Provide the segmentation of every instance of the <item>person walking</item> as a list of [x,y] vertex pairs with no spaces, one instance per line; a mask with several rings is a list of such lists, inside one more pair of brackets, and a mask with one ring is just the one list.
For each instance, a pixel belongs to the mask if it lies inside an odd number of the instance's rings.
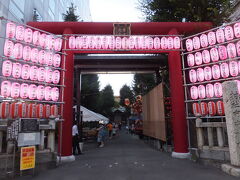
[[96,130],[98,130],[98,138],[97,136],[98,147],[102,147],[100,148],[104,147],[104,143],[106,134],[106,130],[104,126],[104,124],[100,124],[100,127]]
[[113,138],[112,137],[112,131],[113,127],[112,123],[108,123],[107,126],[107,127],[109,134],[109,139]]
[[76,121],[73,122],[72,133],[72,141],[73,151],[73,155],[77,155],[76,152],[76,148],[78,152],[78,154],[82,154],[79,146],[79,134],[77,125]]

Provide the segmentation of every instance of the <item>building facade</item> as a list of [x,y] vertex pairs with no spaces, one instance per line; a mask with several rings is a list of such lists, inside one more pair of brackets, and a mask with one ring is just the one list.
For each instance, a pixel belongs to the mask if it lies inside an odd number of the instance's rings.
[[80,16],[80,19],[84,21],[91,21],[91,16],[89,4],[89,0],[2,0],[4,1],[0,1],[0,16],[3,16],[8,19],[22,23],[26,23],[29,21],[63,21],[63,17],[62,14],[67,12],[65,11],[70,7],[72,2],[76,8],[76,15]]

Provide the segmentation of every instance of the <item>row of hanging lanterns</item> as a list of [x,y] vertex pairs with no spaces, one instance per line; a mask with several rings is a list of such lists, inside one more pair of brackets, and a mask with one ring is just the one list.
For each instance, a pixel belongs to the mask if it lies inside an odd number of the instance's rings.
[[228,46],[221,45],[217,47],[214,47],[209,50],[204,50],[201,52],[197,52],[193,54],[188,54],[187,57],[187,63],[189,67],[196,66],[203,64],[206,64],[212,62],[217,62],[217,61],[235,58],[238,56],[240,56],[240,42],[239,40],[236,44],[234,43],[230,43],[226,45]]
[[227,63],[216,64],[212,66],[205,66],[207,67],[194,69],[189,70],[189,79],[191,83],[201,82],[215,80],[222,78],[235,77],[239,75],[240,71],[240,61],[229,61],[231,62]]
[[53,118],[58,116],[59,110],[57,105],[42,104],[26,103],[13,103],[4,102],[0,103],[0,118],[2,119],[11,118],[9,119],[20,118],[46,118],[53,117]]
[[221,101],[216,101],[218,102],[209,101],[211,102],[206,103],[208,102],[194,103],[192,105],[192,111],[193,111],[192,113],[196,116],[206,116],[208,115],[213,116],[217,115],[221,116],[225,115],[224,106],[223,102]]
[[154,50],[164,49],[169,50],[180,49],[181,45],[181,41],[179,37],[178,36],[172,37],[169,36],[163,37],[139,36],[122,37],[108,36],[70,36],[69,39],[69,48],[72,49],[101,49],[105,50],[110,49],[108,50],[115,49],[130,49],[135,50],[133,49],[139,50],[137,49],[150,50]]
[[6,97],[18,98],[27,99],[33,100],[37,99],[41,101],[43,100],[50,101],[58,101],[59,97],[59,89],[56,87],[54,87],[39,85],[22,83],[22,84],[15,82],[6,81],[2,81],[1,86],[1,96]]
[[199,36],[196,36],[192,38],[187,39],[185,43],[186,47],[186,50],[190,52],[190,51],[197,50],[201,48],[205,48],[209,46],[214,46],[212,45],[223,43],[227,41],[233,40],[235,38],[240,38],[240,24],[239,22],[232,25],[229,25],[225,27],[221,27],[219,28],[215,31],[211,31],[207,33],[204,33]]
[[39,47],[44,48],[56,51],[61,51],[62,47],[62,40],[61,38],[57,38],[50,34],[40,33],[39,31],[31,29],[32,28],[25,28],[24,26],[18,25],[12,22],[8,22],[6,26],[6,37],[12,39],[16,39],[14,40],[21,41],[27,43],[32,44],[36,46],[41,46]]
[[58,84],[60,80],[60,71],[58,70],[52,70],[52,69],[47,67],[43,67],[31,66],[27,64],[13,63],[9,60],[4,60],[2,66],[2,72],[3,76],[8,77],[12,76],[12,77],[17,79],[21,78],[25,80],[29,80],[50,83]]
[[53,52],[44,50],[40,50],[37,48],[32,48],[29,46],[24,46],[20,43],[13,43],[15,42],[8,40],[5,41],[4,50],[4,54],[6,57],[10,57],[16,59],[22,59],[26,61],[30,61],[34,63],[38,63],[41,65],[45,65],[49,66],[60,67],[61,61],[61,56],[58,54],[54,54]]

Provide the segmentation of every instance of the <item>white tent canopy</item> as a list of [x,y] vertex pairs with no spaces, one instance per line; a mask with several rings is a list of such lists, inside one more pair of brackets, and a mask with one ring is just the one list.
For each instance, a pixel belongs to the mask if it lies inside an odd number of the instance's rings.
[[[102,115],[94,112],[82,106],[81,105],[80,109],[83,113],[83,122],[94,122],[99,121],[97,122],[101,121],[105,124],[107,124],[109,121],[109,119]],[[75,113],[77,112],[77,108],[76,104],[73,108],[75,109]]]

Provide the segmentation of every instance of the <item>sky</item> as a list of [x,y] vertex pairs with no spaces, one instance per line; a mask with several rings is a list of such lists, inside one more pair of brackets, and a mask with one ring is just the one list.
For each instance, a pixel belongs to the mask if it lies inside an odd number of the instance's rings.
[[[140,10],[137,9],[138,4],[138,0],[90,0],[90,8],[93,22],[138,22],[143,21],[142,16]],[[100,85],[100,89],[102,90],[105,86],[109,84],[113,87],[114,93],[115,96],[119,96],[119,92],[121,88],[124,84],[131,86],[133,79],[133,75],[131,74],[101,74],[99,75]]]

